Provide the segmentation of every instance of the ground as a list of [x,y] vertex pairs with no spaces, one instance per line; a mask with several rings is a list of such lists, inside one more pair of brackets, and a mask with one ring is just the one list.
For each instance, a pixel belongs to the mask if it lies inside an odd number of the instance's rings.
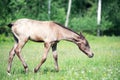
[[13,61],[13,65],[11,71],[11,76],[8,76],[6,72],[7,68],[8,58],[9,52],[15,42],[11,41],[0,42],[0,79],[3,80],[46,80],[120,80],[120,37],[109,37],[103,36],[105,37],[101,37],[87,36],[86,34],[86,37],[90,44],[91,48],[95,55],[93,58],[88,58],[85,54],[80,51],[76,45],[70,42],[64,41],[59,42],[58,45],[58,59],[60,70],[59,72],[56,72],[54,68],[54,61],[52,56],[52,52],[50,51],[48,55],[47,61],[46,61],[38,72],[39,73],[34,73],[33,70],[38,64],[40,61],[42,56],[43,50],[43,43],[37,43],[29,41],[25,46],[22,51],[22,54],[25,59],[25,60],[27,63],[29,68],[29,72],[27,73],[28,74],[24,73],[24,69],[20,61],[16,55]]

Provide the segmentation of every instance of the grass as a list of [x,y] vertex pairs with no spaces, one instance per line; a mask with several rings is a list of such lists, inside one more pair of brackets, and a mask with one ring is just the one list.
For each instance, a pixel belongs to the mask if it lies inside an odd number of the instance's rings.
[[33,68],[35,68],[40,61],[42,56],[44,45],[43,47],[43,43],[28,42],[25,46],[22,51],[22,54],[29,67],[29,73],[26,74],[22,71],[24,71],[23,67],[20,61],[16,55],[13,61],[13,64],[11,72],[11,76],[8,76],[6,72],[7,67],[8,55],[9,52],[13,45],[13,42],[1,42],[0,45],[0,79],[3,80],[45,80],[120,80],[120,37],[109,37],[103,36],[105,37],[99,37],[89,36],[85,35],[88,40],[95,55],[92,59],[88,58],[85,54],[80,51],[76,45],[70,42],[64,41],[60,41],[62,42],[58,43],[58,53],[59,59],[58,59],[60,70],[61,71],[57,72],[54,69],[54,61],[52,57],[52,52],[50,51],[46,62],[44,63],[38,73],[33,73]]

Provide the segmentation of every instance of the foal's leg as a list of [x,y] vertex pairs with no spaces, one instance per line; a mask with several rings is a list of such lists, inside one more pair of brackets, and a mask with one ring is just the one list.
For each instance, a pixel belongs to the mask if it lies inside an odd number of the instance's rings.
[[16,42],[10,52],[9,55],[8,65],[7,72],[10,73],[11,68],[13,59],[15,55],[15,52],[14,51],[17,46],[17,42]]
[[56,49],[57,51],[57,43],[56,43],[54,44],[53,44],[52,48],[53,56],[55,63],[55,67],[56,71],[59,71],[58,60],[58,55]]
[[38,71],[42,64],[46,61],[48,53],[50,49],[51,45],[50,43],[44,43],[44,53],[42,57],[42,59],[40,63],[39,65],[38,63],[38,65],[34,70],[35,73]]
[[26,63],[21,55],[20,51],[21,53],[21,50],[26,42],[25,40],[19,40],[18,44],[15,50],[16,53],[18,57],[22,63],[24,67],[26,73],[28,71],[28,67]]

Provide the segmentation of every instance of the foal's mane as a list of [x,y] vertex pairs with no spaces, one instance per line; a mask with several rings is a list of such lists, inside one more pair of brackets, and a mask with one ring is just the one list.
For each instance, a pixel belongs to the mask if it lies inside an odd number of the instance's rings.
[[68,30],[80,36],[80,39],[85,39],[85,38],[80,31],[80,34],[79,34],[76,32],[70,29],[59,23],[55,22],[53,22],[63,28]]
[[61,24],[59,24],[61,23],[53,22],[63,28],[68,30],[78,35],[79,35],[79,34],[72,30]]

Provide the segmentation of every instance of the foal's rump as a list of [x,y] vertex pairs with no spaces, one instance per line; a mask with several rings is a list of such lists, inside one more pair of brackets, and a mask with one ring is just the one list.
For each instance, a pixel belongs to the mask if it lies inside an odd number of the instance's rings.
[[7,26],[12,27],[12,29],[11,27],[13,34],[20,37],[21,36],[23,36],[30,39],[34,41],[39,41],[37,42],[41,41],[39,42],[43,41],[45,42],[46,41],[50,41],[48,42],[57,40],[60,35],[58,34],[60,30],[57,29],[57,27],[58,25],[51,21],[40,21],[28,19],[20,19],[14,22],[15,23],[11,23]]

